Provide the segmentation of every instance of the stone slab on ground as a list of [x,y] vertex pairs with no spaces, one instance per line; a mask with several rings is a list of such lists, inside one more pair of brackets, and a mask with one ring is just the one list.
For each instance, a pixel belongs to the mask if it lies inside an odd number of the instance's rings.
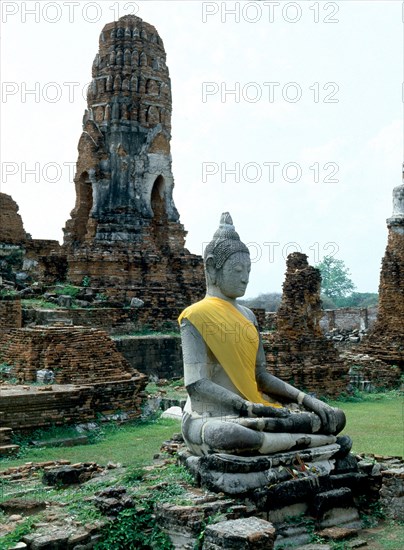
[[46,503],[40,500],[20,498],[12,498],[7,500],[0,503],[0,510],[6,513],[12,514],[23,513],[27,515],[36,513],[46,508]]
[[367,540],[357,538],[353,540],[347,542],[347,547],[351,549],[354,549],[363,547],[368,545]]
[[206,527],[203,550],[268,550],[272,549],[275,536],[275,529],[272,524],[264,520],[255,517],[251,517],[234,520],[225,521]]
[[349,528],[337,527],[333,527],[331,528],[327,528],[317,533],[319,536],[337,541],[352,537],[358,535],[358,530]]

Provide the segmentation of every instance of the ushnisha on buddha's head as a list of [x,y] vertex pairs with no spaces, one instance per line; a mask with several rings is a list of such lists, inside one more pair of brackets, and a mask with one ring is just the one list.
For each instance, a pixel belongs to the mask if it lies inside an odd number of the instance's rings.
[[207,295],[233,300],[244,295],[248,284],[251,265],[249,250],[245,244],[241,241],[239,236],[235,229],[230,213],[226,212],[221,215],[220,224],[213,237],[212,241],[206,246],[204,254],[204,262],[207,287]]

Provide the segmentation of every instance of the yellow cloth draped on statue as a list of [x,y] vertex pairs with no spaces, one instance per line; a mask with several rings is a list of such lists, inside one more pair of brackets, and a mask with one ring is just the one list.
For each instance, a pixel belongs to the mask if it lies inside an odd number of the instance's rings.
[[267,406],[280,407],[280,404],[265,399],[257,387],[255,372],[256,357],[259,344],[258,332],[254,324],[250,321],[230,303],[220,298],[214,297],[208,297],[186,308],[179,317],[179,323],[184,319],[188,319],[201,335],[203,339],[242,396],[247,400],[254,403],[259,403]]

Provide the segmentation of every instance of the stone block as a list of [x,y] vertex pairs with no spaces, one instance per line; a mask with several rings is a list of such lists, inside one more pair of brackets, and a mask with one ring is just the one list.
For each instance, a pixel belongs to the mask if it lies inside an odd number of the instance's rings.
[[358,530],[354,529],[339,527],[330,527],[332,528],[327,528],[320,531],[317,534],[322,537],[336,541],[344,540],[355,536],[358,534]]
[[57,300],[58,304],[62,307],[69,308],[72,306],[73,300],[72,296],[68,295],[59,295]]
[[231,520],[217,523],[217,524],[208,526],[205,531],[205,536],[203,546],[203,550],[268,550],[274,547],[275,529],[269,522],[255,517],[249,517],[236,520]]
[[32,499],[17,498],[13,498],[3,501],[0,505],[0,509],[4,512],[10,514],[14,514],[21,513],[27,515],[34,514],[45,509],[47,504],[43,501]]
[[64,486],[78,484],[81,482],[81,476],[86,470],[84,466],[79,467],[67,466],[52,469],[44,472],[43,476],[42,481],[45,485],[56,486]]
[[324,492],[316,494],[313,499],[312,510],[316,517],[320,517],[327,511],[333,508],[347,508],[353,506],[353,501],[351,489],[344,487],[338,489],[334,489]]
[[353,507],[349,508],[334,508],[326,512],[323,517],[319,523],[319,528],[326,528],[338,526],[344,526],[348,528],[356,528],[360,529],[362,526],[359,516],[358,510]]

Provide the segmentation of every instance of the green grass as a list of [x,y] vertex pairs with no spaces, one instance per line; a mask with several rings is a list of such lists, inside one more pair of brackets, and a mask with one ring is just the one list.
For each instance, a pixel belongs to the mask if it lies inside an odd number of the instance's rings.
[[[63,459],[69,460],[73,463],[80,462],[94,461],[104,466],[109,462],[120,463],[126,466],[138,467],[151,462],[153,455],[159,452],[161,444],[165,440],[170,439],[174,432],[180,431],[180,422],[172,419],[159,419],[159,421],[139,423],[130,423],[119,426],[107,425],[102,429],[104,434],[97,443],[73,447],[37,448],[39,449],[25,448],[21,457],[0,460],[0,470],[13,466],[21,465],[27,462],[34,462]],[[57,437],[57,430],[53,430],[53,436]]]
[[362,401],[355,402],[343,401],[335,401],[330,404],[340,408],[345,412],[347,419],[346,427],[343,433],[348,434],[353,440],[353,451],[357,453],[361,452],[396,456],[404,456],[404,395],[397,391],[376,394],[361,394]]
[[151,395],[157,395],[159,394],[166,398],[182,400],[186,399],[188,394],[184,386],[184,381],[182,377],[181,379],[173,381],[163,386],[160,386],[153,382],[149,382],[144,390]]
[[369,531],[366,535],[366,539],[368,542],[368,546],[369,550],[398,550],[404,548],[404,523],[391,521],[387,521],[381,523],[377,528],[369,530]]

